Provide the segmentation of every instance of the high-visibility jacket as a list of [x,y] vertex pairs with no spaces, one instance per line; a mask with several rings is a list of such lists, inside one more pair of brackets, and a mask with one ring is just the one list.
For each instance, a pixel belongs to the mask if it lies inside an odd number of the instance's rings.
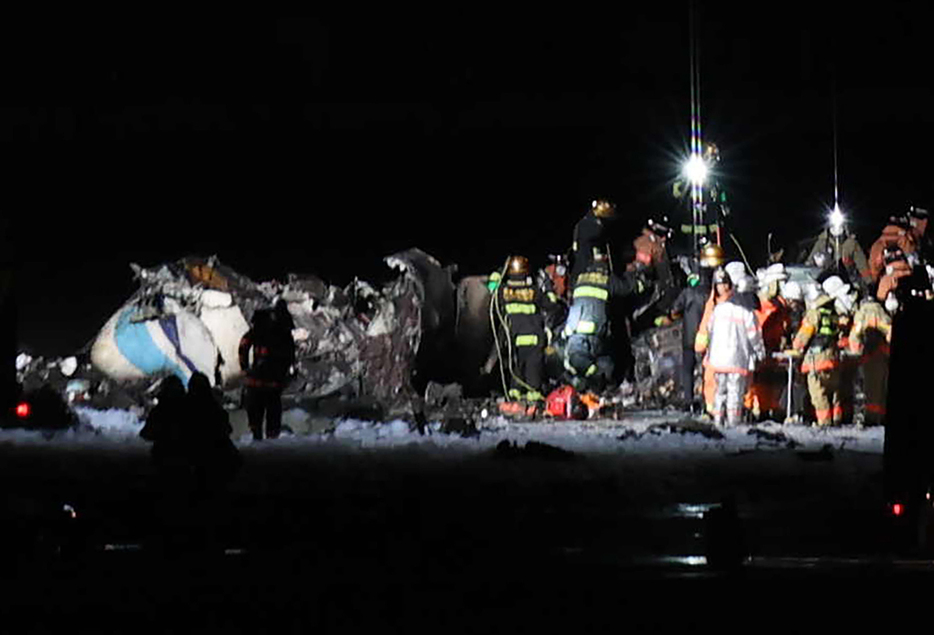
[[571,295],[571,305],[565,325],[565,336],[584,335],[604,338],[610,334],[610,326],[608,317],[607,304],[611,298],[624,296],[633,292],[637,285],[634,277],[628,274],[622,278],[610,273],[605,266],[594,264],[576,277]]
[[707,362],[714,372],[748,374],[755,368],[755,364],[766,356],[761,330],[752,311],[729,299],[720,303],[714,308],[706,329],[709,340],[708,357]]
[[853,318],[851,330],[849,336],[849,348],[852,353],[861,354],[864,359],[876,354],[888,355],[892,329],[892,318],[881,304],[870,298],[863,301],[858,308]]
[[802,372],[822,371],[836,369],[839,365],[839,344],[840,334],[839,321],[832,298],[825,295],[818,299],[813,308],[807,310],[792,345],[795,350],[804,353],[801,368]]
[[497,288],[497,309],[511,338],[513,346],[539,346],[543,347],[547,344],[542,306],[544,296],[533,286],[531,277],[527,276],[519,278],[507,275],[506,281]]
[[755,312],[757,320],[761,329],[766,351],[770,353],[780,350],[783,345],[783,341],[791,326],[791,314],[785,302],[779,295],[770,299],[761,301],[759,310]]
[[707,329],[710,320],[714,309],[716,305],[732,296],[732,292],[724,298],[717,299],[715,287],[711,289],[710,294],[705,304],[704,309],[694,342],[694,350],[698,353],[706,353],[709,342],[709,337]]

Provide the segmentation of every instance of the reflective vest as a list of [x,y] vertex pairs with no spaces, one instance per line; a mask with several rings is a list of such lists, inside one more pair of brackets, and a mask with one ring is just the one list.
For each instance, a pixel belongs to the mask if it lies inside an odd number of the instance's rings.
[[510,279],[499,288],[500,298],[500,305],[499,309],[504,316],[515,346],[536,346],[545,344],[543,315],[539,312],[537,293],[528,279],[522,280],[516,280]]
[[608,323],[606,305],[610,295],[609,289],[610,279],[608,272],[602,268],[592,268],[583,272],[577,277],[571,296],[571,307],[565,328],[565,335],[570,336],[575,334],[601,336],[606,335],[608,330]]

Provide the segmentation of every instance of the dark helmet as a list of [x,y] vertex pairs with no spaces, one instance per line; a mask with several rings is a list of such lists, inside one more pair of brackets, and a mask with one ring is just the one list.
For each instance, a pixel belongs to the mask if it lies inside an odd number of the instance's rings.
[[529,274],[529,262],[527,258],[523,256],[515,255],[510,257],[507,267],[507,275],[522,276]]
[[922,220],[926,220],[929,218],[929,214],[928,210],[914,206],[910,206],[908,213],[908,217],[917,219]]
[[670,239],[672,236],[673,232],[669,225],[668,217],[662,217],[661,221],[650,218],[647,222],[647,226],[652,233],[661,238]]
[[616,212],[615,205],[609,201],[604,199],[594,199],[591,204],[591,210],[595,217],[606,219],[610,219],[615,218]]

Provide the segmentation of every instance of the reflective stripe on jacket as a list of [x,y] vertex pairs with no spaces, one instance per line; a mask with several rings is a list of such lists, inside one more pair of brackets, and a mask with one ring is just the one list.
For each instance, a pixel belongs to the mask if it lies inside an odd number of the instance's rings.
[[717,305],[713,310],[707,331],[709,337],[708,366],[716,372],[747,374],[754,369],[757,361],[764,359],[765,351],[761,330],[753,312],[729,300],[728,300]]

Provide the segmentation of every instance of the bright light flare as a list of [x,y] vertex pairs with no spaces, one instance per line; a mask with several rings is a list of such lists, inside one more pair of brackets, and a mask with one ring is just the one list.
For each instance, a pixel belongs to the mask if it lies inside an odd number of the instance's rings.
[[829,216],[829,220],[831,227],[838,228],[842,227],[846,220],[845,216],[841,210],[840,210],[839,206],[835,204],[834,209],[830,212]]
[[892,511],[893,515],[897,516],[901,516],[904,512],[904,506],[900,503],[894,503],[892,506]]
[[708,175],[709,170],[707,164],[700,155],[694,154],[684,163],[683,172],[684,176],[689,180],[692,185],[699,186],[704,184]]
[[26,418],[30,416],[31,412],[31,408],[29,403],[25,402],[20,402],[16,407],[15,411],[16,415],[20,418]]

